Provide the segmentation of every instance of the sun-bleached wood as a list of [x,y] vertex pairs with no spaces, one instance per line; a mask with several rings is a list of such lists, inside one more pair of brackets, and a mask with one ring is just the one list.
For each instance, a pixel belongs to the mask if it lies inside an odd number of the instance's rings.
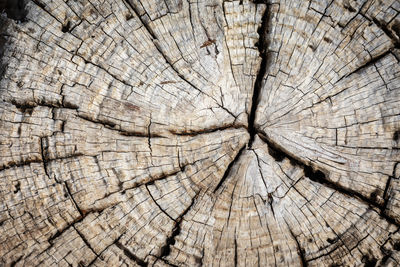
[[0,265],[11,266],[376,266],[398,266],[400,261],[400,4],[398,0],[277,1],[167,0],[163,1],[113,0],[29,0],[22,11],[6,9],[0,20]]

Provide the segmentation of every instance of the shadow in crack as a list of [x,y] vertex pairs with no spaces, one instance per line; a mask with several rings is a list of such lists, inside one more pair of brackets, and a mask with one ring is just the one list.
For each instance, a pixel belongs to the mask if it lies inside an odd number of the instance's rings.
[[25,6],[27,2],[27,0],[0,0],[0,9],[1,13],[5,12],[8,18],[20,22],[24,22],[27,14],[27,9],[26,11]]

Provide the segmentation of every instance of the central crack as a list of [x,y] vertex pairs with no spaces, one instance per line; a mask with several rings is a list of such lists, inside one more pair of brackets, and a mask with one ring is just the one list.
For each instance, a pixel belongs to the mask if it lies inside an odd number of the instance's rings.
[[255,126],[255,120],[257,107],[259,102],[260,92],[263,84],[263,80],[267,70],[267,66],[268,58],[267,60],[268,43],[266,38],[270,11],[270,5],[267,5],[261,20],[261,26],[258,28],[259,40],[256,44],[260,53],[261,61],[254,85],[253,92],[252,100],[251,109],[250,113],[248,117],[248,131],[250,135],[249,144],[248,142],[248,147],[251,148],[253,142],[256,134],[257,134],[257,130]]
[[[266,39],[270,10],[270,5],[263,2],[255,1],[256,4],[261,3],[266,4],[266,8],[261,19],[261,24],[257,31],[259,35],[259,41],[254,45],[258,48],[261,59],[260,67],[259,68],[254,85],[251,106],[251,110],[248,116],[248,125],[247,129],[250,136],[247,148],[251,149],[255,136],[258,132],[255,126],[255,122],[256,112],[259,101],[260,93],[262,86],[264,77],[266,73],[267,69],[267,51],[268,43]],[[246,146],[245,144],[239,151],[234,158],[230,163],[224,173],[221,179],[213,191],[215,193],[218,191],[229,175],[233,166],[238,162]]]

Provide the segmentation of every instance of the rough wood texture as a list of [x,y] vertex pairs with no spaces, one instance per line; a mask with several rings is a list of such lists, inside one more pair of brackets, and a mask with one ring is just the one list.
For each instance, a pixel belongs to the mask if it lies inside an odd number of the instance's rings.
[[258,1],[182,0],[31,0],[1,7],[7,9],[0,19],[0,98],[0,265],[24,266],[235,266],[400,266],[400,2],[395,0]]

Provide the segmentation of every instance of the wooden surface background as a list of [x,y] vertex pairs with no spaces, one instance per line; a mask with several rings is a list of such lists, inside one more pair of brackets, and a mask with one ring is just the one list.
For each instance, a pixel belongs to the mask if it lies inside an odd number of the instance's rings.
[[400,0],[256,1],[182,0],[31,0],[0,2],[0,43],[0,266],[377,266],[400,266]]

